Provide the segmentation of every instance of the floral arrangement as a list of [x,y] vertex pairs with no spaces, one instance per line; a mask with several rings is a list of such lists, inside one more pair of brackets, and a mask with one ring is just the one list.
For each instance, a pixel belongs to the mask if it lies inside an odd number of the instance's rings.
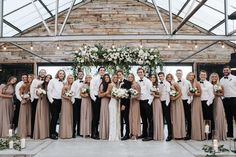
[[41,88],[37,88],[36,91],[36,93],[37,91],[39,95],[43,94],[46,95],[46,90],[45,90]]
[[136,96],[140,93],[138,91],[132,88],[130,88],[128,92],[132,95],[130,96]]
[[217,84],[215,85],[214,86],[214,90],[217,94],[218,93],[222,92],[222,89],[221,85]]
[[104,48],[101,44],[97,44],[93,46],[90,46],[84,45],[78,49],[79,50],[74,53],[74,66],[73,68],[75,72],[77,68],[82,68],[88,66],[103,66],[107,68],[105,69],[113,69],[120,68],[124,69],[129,70],[129,66],[134,65],[146,66],[151,70],[155,71],[157,66],[161,66],[162,68],[162,61],[160,58],[160,54],[158,49],[150,48],[145,48],[141,47],[137,48],[125,47],[115,47],[114,45],[110,48]]
[[153,87],[149,90],[152,92],[156,92],[155,93],[159,94],[159,88],[155,87],[157,86],[151,86]]
[[169,93],[171,97],[172,96],[174,97],[178,96],[179,93],[175,90],[171,90]]
[[196,93],[198,89],[193,87],[190,87],[189,92],[195,94]]
[[90,92],[90,91],[89,87],[83,87],[81,90],[82,95],[83,94],[87,94],[85,93],[89,94]]
[[[205,156],[208,157],[216,157],[216,153],[226,152],[230,151],[228,149],[224,148],[224,145],[220,145],[216,148],[213,147],[215,146],[204,145],[202,149],[204,152],[208,153],[210,153]],[[217,148],[217,152],[216,150]]]
[[[20,137],[18,137],[15,133],[13,136],[9,136],[5,138],[1,138],[0,141],[0,150],[10,149],[14,149],[20,151],[22,150],[21,142]],[[10,144],[12,141],[12,145],[10,148]]]
[[74,96],[73,95],[73,91],[67,91],[66,93],[65,91],[65,96],[70,97]]
[[113,87],[112,90],[111,95],[116,98],[128,98],[129,96],[128,90],[120,88]]
[[28,92],[29,93],[25,93],[20,96],[25,99],[29,99],[30,97],[30,93]]

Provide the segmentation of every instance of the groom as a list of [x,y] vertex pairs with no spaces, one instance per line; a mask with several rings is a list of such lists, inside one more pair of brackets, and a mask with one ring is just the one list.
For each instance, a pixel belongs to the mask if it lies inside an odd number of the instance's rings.
[[[130,129],[129,128],[129,112],[130,104],[130,100],[129,98],[127,99],[124,98],[120,100],[121,110],[121,136],[123,136],[121,140],[128,140],[129,138]],[[129,80],[124,79],[124,74],[122,70],[118,70],[116,73],[118,77],[119,83],[119,87],[125,89],[129,90],[131,87],[131,82],[127,81]],[[123,121],[125,121],[126,127],[125,132],[126,132],[124,137],[123,135]]]

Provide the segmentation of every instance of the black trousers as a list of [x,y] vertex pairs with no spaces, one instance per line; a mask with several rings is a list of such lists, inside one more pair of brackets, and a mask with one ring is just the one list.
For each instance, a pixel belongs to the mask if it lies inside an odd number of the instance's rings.
[[121,111],[121,136],[123,136],[123,135],[124,121],[125,123],[125,130],[126,128],[125,136],[129,136],[130,132],[129,123],[129,116],[130,104],[126,104],[125,106],[125,110]]
[[34,99],[32,103],[31,104],[31,139],[33,137],[34,129],[35,119],[36,111],[38,100],[39,99]]
[[[202,103],[203,118],[205,120],[211,120],[211,128],[212,129],[210,130],[214,130],[214,126],[213,111],[213,104],[208,105],[210,106],[207,105],[207,101],[201,101]],[[211,139],[212,131],[211,132],[209,135],[209,139],[210,137]]]
[[229,137],[233,137],[233,119],[236,118],[236,97],[232,97],[230,98],[224,98],[223,101],[224,108],[226,116],[227,123],[228,129],[227,136]]
[[191,137],[191,104],[187,104],[189,103],[187,101],[189,100],[183,100],[184,110],[185,116],[185,120],[187,128],[187,135],[185,136]]
[[149,137],[153,138],[153,117],[152,106],[151,106],[148,104],[148,100],[140,100],[140,109],[142,121],[143,125],[142,134],[144,137]]
[[50,135],[54,134],[55,136],[56,132],[56,128],[57,122],[59,118],[59,115],[61,111],[61,103],[62,103],[61,99],[53,99],[53,103],[50,105],[52,105],[51,110],[52,110],[51,113],[52,111],[50,126]]
[[96,96],[96,101],[93,101],[92,99],[92,136],[97,136],[99,135],[98,128],[100,116],[101,100],[100,98]]
[[171,137],[172,137],[172,127],[171,118],[170,109],[171,105],[170,107],[171,104],[169,103],[167,107],[166,102],[167,101],[161,101],[163,114],[163,119],[166,121],[168,130],[168,136]]
[[15,107],[13,120],[14,128],[15,130],[18,126],[18,122],[19,116],[20,106],[21,102],[17,99],[15,101]]
[[80,135],[80,117],[81,113],[80,115],[81,111],[81,99],[77,99],[76,97],[74,104],[73,102],[73,135],[75,135],[76,131],[76,125],[77,127],[77,135]]

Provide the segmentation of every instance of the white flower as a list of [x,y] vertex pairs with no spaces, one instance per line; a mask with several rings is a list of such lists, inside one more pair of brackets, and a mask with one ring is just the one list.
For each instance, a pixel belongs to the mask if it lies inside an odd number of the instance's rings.
[[136,96],[140,93],[138,91],[132,88],[130,88],[128,92],[133,96]]
[[221,85],[217,84],[215,85],[214,86],[214,91],[217,92],[221,92],[222,90],[222,89]]
[[171,97],[172,96],[174,97],[178,96],[179,93],[177,91],[173,90],[172,89],[169,93]]
[[112,93],[110,94],[114,97],[119,98],[128,98],[129,97],[128,90],[120,88],[113,87],[112,89]]
[[189,90],[190,93],[196,93],[197,92],[197,88],[191,87]]
[[65,96],[70,97],[74,96],[73,95],[73,92],[71,91],[67,91],[66,93],[65,91]]
[[39,95],[42,94],[44,94],[45,96],[46,92],[45,90],[41,88],[37,88],[36,91],[36,93],[37,91]]
[[21,97],[25,99],[31,98],[30,97],[30,93],[24,93],[26,94],[22,94]]

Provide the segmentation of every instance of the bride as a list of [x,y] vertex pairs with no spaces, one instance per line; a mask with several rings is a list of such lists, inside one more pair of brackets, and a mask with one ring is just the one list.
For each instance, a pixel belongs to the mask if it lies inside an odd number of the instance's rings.
[[112,78],[112,82],[109,84],[108,89],[108,94],[111,98],[108,107],[109,105],[109,141],[119,141],[121,137],[120,136],[120,106],[119,102],[120,100],[111,96],[112,88],[114,87],[118,88],[119,87],[118,83],[118,79],[116,74],[114,74]]

